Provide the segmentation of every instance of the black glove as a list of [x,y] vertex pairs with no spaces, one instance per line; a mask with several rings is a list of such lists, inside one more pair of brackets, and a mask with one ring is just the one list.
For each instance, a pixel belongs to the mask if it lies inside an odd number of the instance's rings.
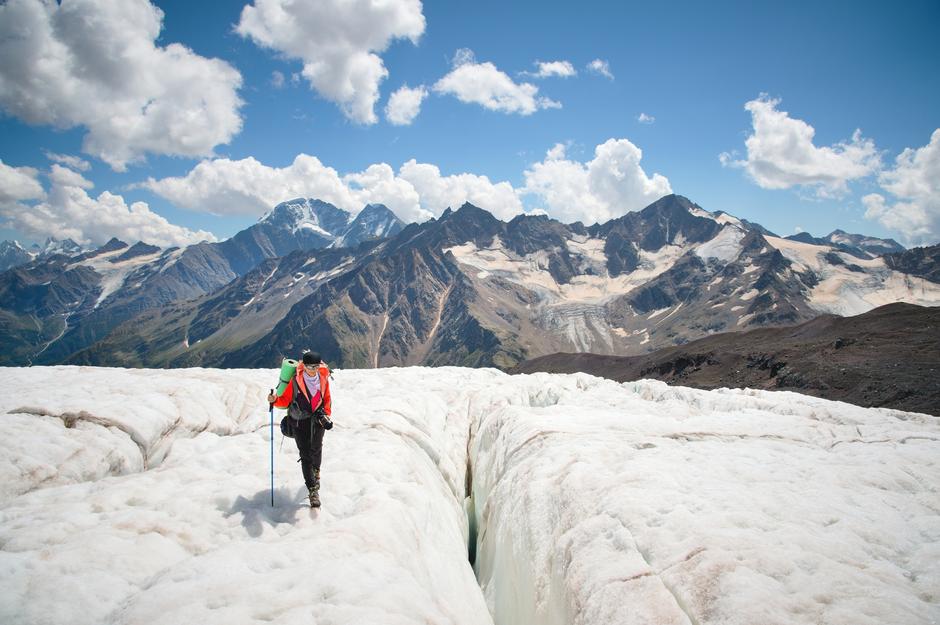
[[314,413],[314,417],[319,425],[325,430],[329,430],[333,428],[333,423],[329,417],[326,414],[322,407],[319,407]]

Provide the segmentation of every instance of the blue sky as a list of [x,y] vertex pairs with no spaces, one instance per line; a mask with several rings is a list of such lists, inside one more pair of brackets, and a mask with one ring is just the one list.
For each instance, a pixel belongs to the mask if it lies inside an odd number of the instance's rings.
[[[924,245],[940,241],[940,92],[937,2],[683,3],[660,6],[630,3],[427,2],[388,0],[381,12],[367,2],[317,1],[299,11],[285,0],[199,3],[129,0],[116,8],[85,0],[45,6],[33,1],[10,0],[0,10],[0,237],[34,241],[51,235],[98,243],[113,235],[168,245],[229,236],[254,222],[272,203],[301,195],[315,195],[355,212],[367,201],[383,201],[407,220],[425,219],[467,199],[506,219],[516,212],[540,209],[564,221],[602,221],[642,207],[666,191],[681,193],[709,210],[724,210],[788,236],[801,228],[819,236],[838,228]],[[426,89],[418,110],[392,124],[386,109],[391,95],[404,86]],[[553,63],[557,74],[538,77],[538,62]]]

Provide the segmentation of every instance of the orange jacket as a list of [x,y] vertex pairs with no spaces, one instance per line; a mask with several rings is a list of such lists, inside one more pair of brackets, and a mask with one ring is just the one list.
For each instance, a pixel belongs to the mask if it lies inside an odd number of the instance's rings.
[[[299,388],[300,390],[309,401],[313,399],[307,395],[307,389],[303,379],[303,365],[299,365],[296,374],[287,385],[282,393],[277,399],[274,404],[275,407],[282,408],[288,407],[293,399],[294,387]],[[324,412],[329,416],[331,415],[331,398],[329,384],[329,370],[326,364],[321,363],[318,368],[318,372],[320,380],[320,391],[322,399]],[[316,406],[311,406],[315,410]]]

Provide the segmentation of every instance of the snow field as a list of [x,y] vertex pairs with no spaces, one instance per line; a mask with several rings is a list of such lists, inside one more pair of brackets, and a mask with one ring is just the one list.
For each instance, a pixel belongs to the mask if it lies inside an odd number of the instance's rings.
[[[334,372],[334,429],[324,437],[322,509],[308,509],[294,442],[275,437],[276,507],[270,507],[267,394],[277,370],[133,370],[60,367],[3,370],[0,399],[0,623],[238,623],[521,624],[742,623],[912,624],[940,622],[940,421],[925,415],[863,408],[794,394],[739,390],[699,391],[648,381],[620,384],[581,374],[509,376],[494,370],[410,368]],[[475,529],[476,578],[468,560],[469,510]]]

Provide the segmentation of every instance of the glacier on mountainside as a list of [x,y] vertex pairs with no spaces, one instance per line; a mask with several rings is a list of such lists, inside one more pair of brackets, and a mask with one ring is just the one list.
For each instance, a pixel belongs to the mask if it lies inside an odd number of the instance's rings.
[[322,509],[309,510],[293,441],[274,436],[275,506],[270,507],[270,427],[264,396],[277,378],[276,370],[131,370],[78,367],[6,369],[0,399],[4,445],[0,452],[0,621],[7,623],[336,623],[571,624],[688,623],[932,623],[940,619],[940,462],[940,422],[926,415],[852,406],[794,394],[743,390],[700,391],[648,381],[621,384],[581,374],[510,376],[495,370],[407,368],[334,371],[334,428],[324,439]]

